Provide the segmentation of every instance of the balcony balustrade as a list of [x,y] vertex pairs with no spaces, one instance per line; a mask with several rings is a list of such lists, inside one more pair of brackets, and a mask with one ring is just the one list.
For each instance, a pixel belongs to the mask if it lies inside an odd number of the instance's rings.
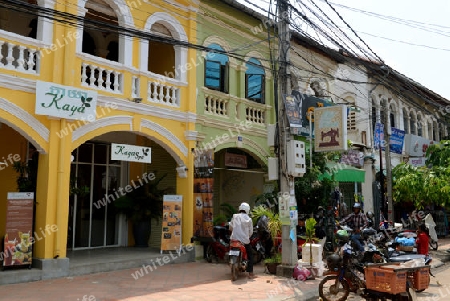
[[30,46],[22,45],[21,43],[8,41],[2,38],[0,41],[0,68],[8,69],[30,74],[39,74],[40,58],[40,51],[38,47],[34,46]]

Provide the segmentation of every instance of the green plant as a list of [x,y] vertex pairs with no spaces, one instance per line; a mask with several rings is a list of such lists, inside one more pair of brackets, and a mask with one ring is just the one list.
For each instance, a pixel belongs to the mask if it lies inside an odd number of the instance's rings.
[[257,222],[259,218],[265,215],[268,219],[268,229],[273,239],[279,236],[280,236],[282,227],[281,218],[280,220],[279,214],[276,213],[271,209],[264,205],[261,205],[254,207],[252,211],[251,210],[253,223]]
[[154,219],[159,220],[162,215],[163,197],[166,193],[168,189],[161,189],[159,186],[160,182],[168,175],[166,174],[161,177],[148,182],[143,185],[136,188],[125,195],[117,199],[113,202],[114,206],[119,212],[123,213],[133,222],[137,222]]
[[309,243],[310,247],[310,265],[312,265],[313,257],[312,249],[312,245],[314,242],[318,242],[318,238],[315,237],[315,227],[316,223],[317,223],[315,219],[311,217],[312,218],[308,218],[305,222],[305,229],[306,227],[305,233],[306,239],[307,237],[305,244],[308,243]]
[[264,263],[281,263],[282,261],[282,254],[279,252],[278,252],[274,254],[269,258],[264,259]]

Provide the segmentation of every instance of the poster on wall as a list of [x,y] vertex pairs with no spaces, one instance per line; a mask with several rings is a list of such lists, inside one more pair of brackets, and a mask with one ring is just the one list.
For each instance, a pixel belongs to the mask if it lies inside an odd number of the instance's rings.
[[194,162],[194,217],[194,236],[199,237],[212,237],[213,235],[212,231],[213,221],[213,192],[214,180],[213,176],[214,164],[214,154],[213,150],[207,150],[197,155]]
[[31,265],[32,259],[32,245],[35,239],[32,237],[33,215],[33,211],[34,193],[24,193],[26,192],[16,193],[11,192],[7,194],[6,229],[4,239],[3,262],[4,267],[10,266]]
[[163,195],[163,213],[162,228],[161,247],[161,251],[178,250],[181,248],[182,241],[181,236],[182,204],[182,195]]

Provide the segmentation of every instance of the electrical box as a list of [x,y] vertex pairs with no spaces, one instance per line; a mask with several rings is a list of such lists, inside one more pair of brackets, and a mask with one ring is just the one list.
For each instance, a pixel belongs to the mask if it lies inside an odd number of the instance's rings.
[[275,144],[275,139],[276,125],[274,124],[270,124],[268,125],[267,126],[267,143],[269,147],[274,146]]
[[295,140],[290,140],[292,141],[287,142],[286,148],[287,160],[287,171],[288,175],[295,177],[302,177],[306,172],[305,144],[304,142]]
[[268,160],[268,180],[278,180],[278,158],[274,157],[269,157]]

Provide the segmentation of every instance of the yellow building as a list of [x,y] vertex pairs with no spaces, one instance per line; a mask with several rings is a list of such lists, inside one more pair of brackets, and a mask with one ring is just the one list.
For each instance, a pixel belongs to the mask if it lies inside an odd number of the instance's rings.
[[[19,175],[12,166],[16,162],[28,163],[30,167],[38,163],[37,174],[34,232],[56,224],[58,230],[35,242],[33,258],[43,262],[67,260],[67,249],[72,250],[111,246],[128,246],[134,244],[125,216],[116,213],[108,202],[100,206],[98,201],[146,174],[167,175],[161,184],[183,197],[182,243],[187,244],[192,234],[193,186],[193,149],[195,145],[196,75],[192,65],[196,58],[194,50],[184,46],[196,39],[196,12],[195,1],[182,0],[166,1],[128,0],[24,0],[19,3],[4,1],[0,4],[0,159],[0,238],[5,235],[7,193],[18,191],[16,180]],[[151,151],[151,164],[111,158],[112,144],[121,144],[150,147]],[[72,180],[89,191],[84,197],[70,194]],[[161,232],[151,237],[150,245],[159,247]],[[176,172],[187,170],[187,176]]]

